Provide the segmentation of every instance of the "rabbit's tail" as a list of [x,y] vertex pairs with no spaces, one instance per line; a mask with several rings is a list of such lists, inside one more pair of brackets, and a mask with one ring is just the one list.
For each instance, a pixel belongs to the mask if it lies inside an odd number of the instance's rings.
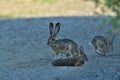
[[90,42],[87,44],[92,47],[93,47],[92,43]]

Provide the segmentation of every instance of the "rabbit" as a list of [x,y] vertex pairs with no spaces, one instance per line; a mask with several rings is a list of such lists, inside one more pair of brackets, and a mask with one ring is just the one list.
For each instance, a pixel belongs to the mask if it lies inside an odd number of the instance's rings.
[[88,61],[88,60],[87,56],[84,52],[83,46],[82,45],[79,49],[79,51],[80,55],[78,56],[70,57],[66,58],[62,58],[58,59],[52,61],[52,65],[55,66],[81,66],[86,62],[84,61]]
[[114,34],[111,39],[111,40],[106,37],[105,37],[101,35],[99,35],[95,36],[92,40],[92,42],[91,42],[95,49],[95,51],[96,53],[101,55],[104,56],[106,55],[106,53],[114,51],[113,50],[113,41],[115,37]]
[[59,55],[64,54],[66,55],[66,57],[74,56],[78,56],[78,44],[72,40],[68,39],[60,39],[56,40],[56,37],[59,31],[60,31],[60,27],[61,25],[58,21],[58,24],[57,22],[54,28],[54,25],[51,21],[49,25],[50,33],[50,37],[48,39],[47,45],[49,45],[55,52],[56,53],[55,57],[56,59]]

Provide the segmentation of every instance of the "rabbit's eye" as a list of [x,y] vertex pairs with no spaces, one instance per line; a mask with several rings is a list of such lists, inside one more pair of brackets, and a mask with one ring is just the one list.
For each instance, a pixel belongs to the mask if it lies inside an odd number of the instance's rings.
[[53,38],[52,41],[54,40]]

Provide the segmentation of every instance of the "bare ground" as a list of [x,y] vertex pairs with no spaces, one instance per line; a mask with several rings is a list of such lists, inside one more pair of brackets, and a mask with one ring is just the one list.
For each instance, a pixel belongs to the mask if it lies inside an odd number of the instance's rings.
[[[114,52],[108,53],[106,57],[102,57],[98,55],[94,52],[94,49],[90,46],[88,44],[95,35],[100,34],[104,35],[109,28],[110,30],[111,26],[109,25],[105,26],[104,28],[100,29],[99,25],[101,25],[103,19],[107,19],[107,17],[106,16],[100,17],[88,16],[90,17],[82,16],[73,17],[75,16],[71,17],[58,17],[38,18],[31,18],[27,19],[23,18],[13,19],[1,19],[0,22],[0,79],[3,80],[120,80],[120,45],[119,47],[120,41],[120,36],[116,36],[115,40],[114,41]],[[51,21],[55,23],[58,22],[62,23],[60,33],[59,33],[57,38],[68,38],[73,40],[80,45],[84,45],[86,55],[88,56],[88,60],[83,66],[79,67],[55,67],[51,65],[51,61],[54,57],[54,51],[46,44],[49,36],[49,30],[48,26]]]
[[[15,18],[19,18],[19,17],[23,18],[27,17],[25,18],[36,17],[50,17],[55,16],[53,17],[58,16],[91,16],[95,15],[94,12],[102,13],[100,9],[101,8],[96,8],[94,2],[93,2],[90,0],[57,0],[56,2],[50,3],[44,2],[44,3],[39,0],[0,0],[0,17],[7,18],[11,17]],[[107,10],[105,14],[104,12],[104,15],[114,15],[111,11]]]

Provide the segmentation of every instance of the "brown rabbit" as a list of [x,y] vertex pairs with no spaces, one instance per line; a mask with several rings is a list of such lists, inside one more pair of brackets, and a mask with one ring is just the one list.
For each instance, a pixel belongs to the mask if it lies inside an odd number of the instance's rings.
[[62,24],[58,23],[56,24],[54,28],[54,26],[52,22],[49,24],[50,32],[50,36],[48,40],[47,44],[52,47],[52,48],[55,52],[56,54],[55,59],[56,57],[57,56],[61,54],[66,54],[67,58],[69,56],[78,56],[78,46],[73,40],[67,39],[60,39],[56,40],[56,37],[58,33],[60,30],[60,25]]
[[79,49],[79,51],[80,55],[78,56],[71,57],[67,58],[63,58],[57,59],[52,61],[52,65],[55,66],[81,66],[86,62],[84,61],[88,61],[87,55],[85,55],[84,50],[82,45]]
[[106,37],[99,35],[97,36],[95,36],[92,41],[93,42],[91,42],[95,49],[96,53],[100,54],[101,55],[105,56],[107,52],[113,51],[113,40],[115,36],[114,37],[113,35],[111,40]]

